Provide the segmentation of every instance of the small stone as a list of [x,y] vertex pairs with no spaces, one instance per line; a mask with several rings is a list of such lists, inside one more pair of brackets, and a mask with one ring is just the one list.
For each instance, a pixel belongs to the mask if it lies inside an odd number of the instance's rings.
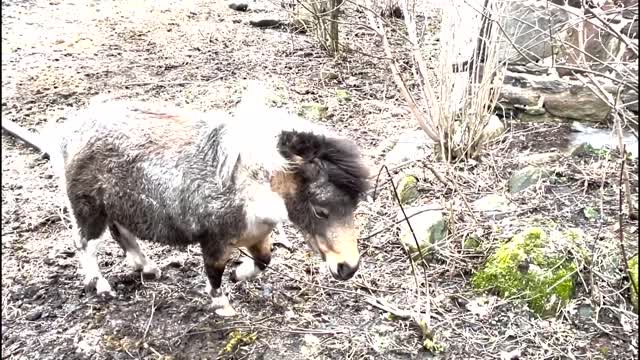
[[417,184],[418,180],[415,176],[411,175],[406,175],[401,178],[397,185],[397,190],[400,203],[404,205],[412,202],[418,198],[419,194],[418,195]]
[[272,295],[273,291],[271,286],[267,284],[266,283],[263,287],[262,292],[262,296],[265,298],[270,298]]
[[37,310],[33,312],[32,312],[26,316],[26,320],[31,321],[35,321],[39,320],[42,316],[43,315],[42,311],[38,310]]
[[[260,28],[277,28],[281,26],[283,26],[283,22],[281,20],[275,19],[260,19],[258,20],[250,20],[249,23],[252,26]],[[242,21],[240,20],[238,19],[238,21]]]
[[577,307],[577,316],[583,319],[591,319],[593,316],[593,308],[591,305],[587,304],[582,304]]
[[519,233],[508,242],[502,245],[491,254],[484,266],[472,276],[471,283],[474,288],[485,291],[493,291],[503,298],[526,295],[528,306],[537,314],[543,316],[551,316],[570,301],[575,291],[575,279],[577,271],[577,265],[575,260],[566,257],[566,252],[579,249],[584,245],[580,238],[574,232],[570,231],[563,233],[553,232],[549,237],[544,230],[539,228],[529,228]]
[[595,209],[591,207],[584,207],[583,210],[584,217],[591,221],[595,220],[599,215],[599,212]]
[[248,10],[248,4],[246,3],[231,3],[227,6],[230,8],[234,10],[244,12]]
[[322,80],[334,80],[339,78],[338,74],[334,73],[336,72],[328,71],[322,71],[320,75]]
[[339,89],[337,90],[336,91],[336,96],[339,102],[346,102],[351,101],[351,97],[350,93],[346,90]]
[[505,129],[504,125],[500,119],[495,115],[491,115],[487,124],[483,130],[483,135],[485,141],[489,141],[493,140],[497,138],[504,133]]
[[432,143],[425,132],[421,130],[414,130],[402,133],[385,157],[385,164],[388,166],[395,166],[407,161],[421,159],[426,157],[426,150],[431,143]]
[[469,236],[464,240],[463,247],[464,249],[471,250],[478,249],[476,248],[480,247],[481,243],[480,239],[476,236]]
[[593,155],[596,151],[596,149],[588,143],[584,142],[577,145],[570,147],[568,153],[573,156],[580,157],[588,156],[589,155]]
[[518,348],[514,350],[510,351],[501,351],[500,354],[500,360],[519,360],[521,357],[521,352]]
[[509,180],[509,189],[511,193],[517,193],[526,189],[532,185],[536,184],[539,180],[546,176],[546,173],[542,169],[532,166],[528,166],[524,168],[517,171],[513,174]]

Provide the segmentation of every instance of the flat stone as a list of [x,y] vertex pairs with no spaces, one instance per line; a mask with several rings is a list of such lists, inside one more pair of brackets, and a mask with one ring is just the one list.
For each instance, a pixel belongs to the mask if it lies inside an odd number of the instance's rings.
[[556,160],[560,158],[562,154],[558,152],[547,152],[545,153],[539,153],[524,155],[518,157],[518,162],[523,164],[527,164],[531,165],[548,163]]
[[509,191],[512,193],[516,193],[522,191],[535,184],[541,179],[546,176],[546,172],[541,169],[533,166],[528,166],[524,168],[517,171],[513,174],[509,180]]
[[478,211],[489,213],[495,213],[506,212],[514,210],[515,208],[504,195],[498,194],[489,194],[478,199],[472,203],[473,208]]
[[389,152],[385,155],[385,164],[388,166],[393,166],[398,165],[406,161],[420,159],[426,157],[426,150],[432,142],[424,131],[420,130],[413,130],[401,134]]

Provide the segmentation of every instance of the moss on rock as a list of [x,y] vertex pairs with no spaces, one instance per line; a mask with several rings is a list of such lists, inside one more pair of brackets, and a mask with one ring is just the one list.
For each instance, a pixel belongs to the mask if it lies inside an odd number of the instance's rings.
[[308,103],[303,105],[299,108],[298,115],[299,115],[309,119],[322,120],[326,118],[329,110],[328,106],[322,104],[316,103]]
[[635,311],[638,312],[638,294],[636,293],[634,283],[638,286],[638,255],[636,255],[629,260],[628,264],[631,280],[630,289],[631,287],[630,294],[630,300],[633,306]]
[[530,228],[517,235],[509,242],[499,247],[489,258],[485,266],[472,277],[471,281],[474,288],[482,290],[494,290],[501,297],[509,297],[520,296],[526,299],[529,306],[533,311],[542,316],[551,315],[566,304],[571,298],[575,290],[574,279],[577,269],[577,265],[575,261],[569,258],[559,250],[567,245],[574,245],[579,235],[574,230],[548,237],[544,230],[537,228]]
[[397,187],[398,195],[400,202],[404,205],[408,204],[412,202],[417,199],[419,195],[417,187],[418,180],[415,176],[411,175],[405,175],[399,180]]

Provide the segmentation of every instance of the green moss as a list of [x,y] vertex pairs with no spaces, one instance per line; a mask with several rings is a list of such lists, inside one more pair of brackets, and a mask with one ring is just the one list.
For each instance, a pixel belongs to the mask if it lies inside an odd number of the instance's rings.
[[635,291],[634,283],[638,286],[638,255],[636,255],[629,260],[628,264],[630,275],[632,282],[630,285],[631,290],[630,293],[630,299],[633,306],[636,312],[638,312],[638,295]]
[[252,344],[256,341],[257,337],[257,333],[253,332],[254,333],[246,333],[240,330],[235,330],[228,334],[228,340],[225,346],[221,351],[221,353],[230,353],[235,351],[238,347]]
[[473,235],[471,235],[464,240],[463,247],[465,249],[471,250],[476,249],[481,246],[481,241],[477,236]]
[[336,91],[336,96],[339,102],[347,102],[351,101],[351,97],[350,93],[347,90],[339,89],[337,90]]
[[328,106],[322,104],[316,103],[301,104],[297,114],[308,119],[312,119],[319,120],[326,119],[328,111]]
[[[490,256],[484,267],[473,276],[471,281],[474,288],[482,290],[493,290],[503,297],[522,297],[526,299],[530,308],[539,315],[550,315],[570,300],[574,291],[574,275],[577,269],[577,263],[563,255],[550,251],[550,243],[558,240],[549,238],[541,228],[531,228],[513,237],[511,241],[498,248],[495,253]],[[567,239],[575,234],[562,237]]]
[[399,182],[397,186],[398,196],[401,203],[405,205],[410,203],[417,199],[419,195],[417,185],[418,180],[415,176],[411,175],[407,175],[402,178]]

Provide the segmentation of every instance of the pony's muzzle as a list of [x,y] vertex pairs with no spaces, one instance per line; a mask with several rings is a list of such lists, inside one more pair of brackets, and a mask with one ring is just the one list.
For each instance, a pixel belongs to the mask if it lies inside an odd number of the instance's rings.
[[354,265],[356,266],[349,265],[348,263],[344,262],[338,264],[336,273],[332,272],[333,277],[338,280],[344,280],[342,281],[348,280],[354,276],[357,271],[359,267],[359,261]]
[[359,268],[360,262],[360,256],[356,253],[348,254],[351,256],[341,256],[342,254],[331,253],[327,254],[325,260],[327,264],[328,268],[332,275],[335,279],[343,281],[348,280],[353,277]]

